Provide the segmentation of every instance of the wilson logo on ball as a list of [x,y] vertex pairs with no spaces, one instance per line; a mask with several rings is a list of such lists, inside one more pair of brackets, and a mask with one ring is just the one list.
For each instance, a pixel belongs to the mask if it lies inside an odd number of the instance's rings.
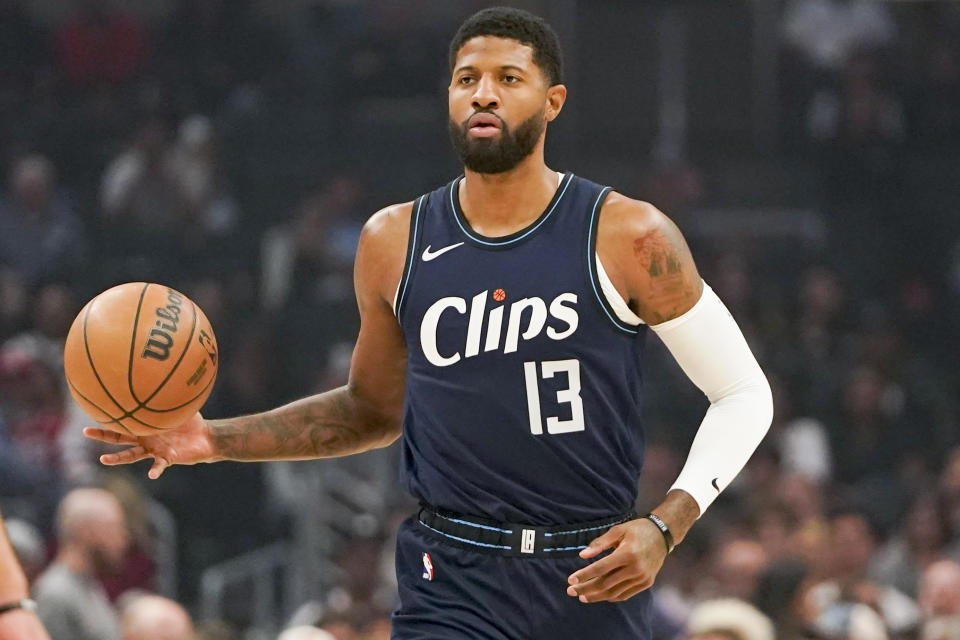
[[156,328],[151,330],[147,342],[141,355],[142,358],[151,358],[163,361],[168,360],[174,341],[173,335],[177,332],[179,319],[183,300],[182,296],[168,287],[167,292],[167,300],[168,304],[164,307],[158,307],[155,312],[157,319],[155,323]]

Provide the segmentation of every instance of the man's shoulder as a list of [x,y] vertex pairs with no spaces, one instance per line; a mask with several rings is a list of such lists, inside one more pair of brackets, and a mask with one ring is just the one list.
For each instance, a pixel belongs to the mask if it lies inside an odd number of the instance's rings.
[[410,234],[410,223],[414,201],[387,206],[371,216],[363,226],[355,259],[355,279],[358,295],[362,297],[362,292],[375,293],[389,304],[397,283],[400,279]]
[[54,563],[47,568],[37,579],[33,587],[34,597],[39,600],[71,600],[78,593],[84,593],[86,589],[82,577],[71,571],[62,564]]
[[617,191],[611,191],[603,203],[599,222],[600,230],[609,229],[616,232],[625,232],[630,231],[642,233],[656,228],[664,223],[666,216],[655,206],[647,201],[631,198]]
[[660,236],[672,228],[673,224],[657,207],[648,202],[631,198],[613,190],[607,197],[601,209],[597,229],[597,239],[598,249],[602,255],[616,262],[621,258],[628,259],[632,256],[639,242],[644,242],[648,239]]
[[364,233],[368,234],[379,235],[393,231],[401,227],[408,227],[416,200],[412,200],[405,202],[392,204],[382,208],[369,217],[364,226]]
[[420,196],[408,201],[389,205],[382,208],[369,217],[364,227],[364,232],[370,234],[377,235],[399,230],[406,232],[408,228],[416,205],[422,198],[424,202],[432,196],[436,196],[447,189],[451,183],[449,181]]
[[410,231],[410,224],[415,201],[389,205],[372,214],[363,227],[360,241],[361,247],[367,247],[377,253],[388,252],[392,250],[405,250]]
[[38,606],[38,613],[54,639],[69,638],[76,640],[114,640],[120,637],[115,615],[107,597],[97,582],[74,572],[65,566],[54,563],[37,579],[32,591]]

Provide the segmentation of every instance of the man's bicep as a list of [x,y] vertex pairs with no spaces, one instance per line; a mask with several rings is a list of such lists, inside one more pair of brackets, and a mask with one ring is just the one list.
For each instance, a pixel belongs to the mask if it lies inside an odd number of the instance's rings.
[[387,299],[388,292],[395,289],[406,248],[405,222],[401,214],[406,204],[379,212],[365,226],[358,249],[355,265],[354,282],[361,324],[351,363],[349,386],[352,394],[365,410],[386,421],[392,429],[399,430],[402,414],[407,351],[400,326]]
[[628,276],[637,313],[648,324],[659,324],[681,316],[695,305],[702,293],[702,282],[689,248],[680,230],[670,219],[650,205],[644,205],[649,208],[642,223],[632,228]]
[[363,403],[365,409],[371,410],[398,428],[402,417],[402,408],[405,385],[405,376],[407,353],[400,327],[390,308],[381,300],[377,300],[361,313],[361,327],[352,358],[349,386],[355,398]]

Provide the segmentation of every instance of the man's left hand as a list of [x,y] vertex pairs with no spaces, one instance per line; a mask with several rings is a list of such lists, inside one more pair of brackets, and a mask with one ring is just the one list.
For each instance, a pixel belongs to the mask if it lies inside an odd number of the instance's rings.
[[613,549],[611,554],[569,575],[567,594],[586,603],[606,601],[615,602],[626,600],[653,585],[655,579],[667,555],[667,551],[662,533],[654,523],[645,518],[639,518],[615,526],[591,542],[580,554],[580,558],[589,559],[608,549]]

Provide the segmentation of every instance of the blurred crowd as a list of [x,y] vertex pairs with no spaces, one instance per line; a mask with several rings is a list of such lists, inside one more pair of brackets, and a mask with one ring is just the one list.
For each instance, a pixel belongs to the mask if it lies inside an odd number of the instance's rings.
[[[457,168],[443,147],[445,48],[458,20],[486,3],[315,2],[280,8],[265,2],[214,0],[158,1],[140,15],[108,0],[44,3],[0,1],[0,356],[0,504],[11,521],[10,534],[48,619],[91,625],[89,638],[148,639],[135,629],[163,616],[185,638],[239,639],[251,622],[243,591],[221,620],[204,619],[196,608],[203,569],[293,535],[297,503],[278,498],[299,466],[223,464],[176,468],[148,484],[143,467],[109,471],[96,464],[99,449],[79,434],[89,421],[65,394],[61,347],[73,317],[86,300],[114,283],[155,280],[181,289],[203,308],[217,332],[224,366],[204,414],[212,417],[257,411],[343,382],[357,323],[350,268],[360,227],[371,211],[443,184]],[[655,587],[656,639],[960,639],[960,337],[960,214],[960,11],[948,4],[791,0],[778,6],[775,136],[718,154],[709,113],[700,113],[683,158],[651,159],[652,140],[638,140],[631,150],[571,144],[550,164],[604,182],[613,163],[628,180],[614,187],[659,206],[680,222],[703,274],[737,318],[774,387],[776,414],[770,434],[747,468],[668,560]],[[283,639],[386,639],[393,600],[391,531],[408,508],[386,456],[385,507],[365,533],[332,550],[339,578],[318,598],[305,598]],[[648,450],[639,508],[653,506],[674,479],[707,403],[651,337],[646,410]],[[618,71],[591,67],[590,56],[568,48],[571,91],[598,81],[613,101]],[[602,41],[611,27],[582,5],[574,17],[578,44]],[[582,138],[605,115],[585,100],[575,107]],[[665,4],[607,1],[595,5],[656,15]],[[700,5],[690,1],[681,12],[695,26]],[[551,3],[524,2],[551,20]],[[172,522],[179,544],[164,547]],[[748,119],[737,137],[754,141]]]

